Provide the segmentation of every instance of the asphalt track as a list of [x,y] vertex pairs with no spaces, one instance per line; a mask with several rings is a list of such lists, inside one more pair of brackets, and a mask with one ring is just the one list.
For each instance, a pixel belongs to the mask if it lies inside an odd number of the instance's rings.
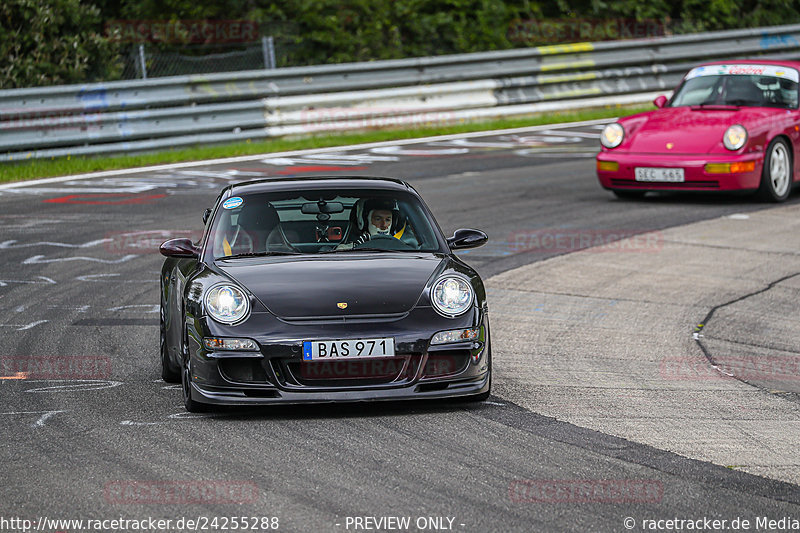
[[[441,402],[223,410],[210,415],[187,415],[180,404],[180,390],[157,379],[159,242],[170,236],[201,231],[201,214],[227,182],[270,176],[308,174],[365,174],[399,176],[410,181],[424,196],[446,234],[460,227],[477,227],[488,232],[491,244],[463,255],[485,278],[576,249],[574,245],[531,246],[529,236],[559,229],[605,235],[640,233],[770,207],[737,197],[664,195],[637,202],[618,201],[598,186],[593,171],[598,126],[591,124],[501,135],[256,160],[0,189],[0,302],[4,310],[0,326],[3,378],[24,378],[12,372],[31,362],[39,366],[27,379],[0,380],[1,519],[173,519],[207,517],[278,517],[280,531],[626,531],[625,518],[633,518],[635,531],[649,530],[643,519],[724,519],[747,518],[753,531],[758,517],[800,519],[800,487],[702,462],[550,418],[495,395],[483,405]],[[409,528],[393,528],[394,522],[355,521],[356,517],[410,517]],[[41,527],[45,532],[79,527]],[[58,366],[71,357],[72,367]]]

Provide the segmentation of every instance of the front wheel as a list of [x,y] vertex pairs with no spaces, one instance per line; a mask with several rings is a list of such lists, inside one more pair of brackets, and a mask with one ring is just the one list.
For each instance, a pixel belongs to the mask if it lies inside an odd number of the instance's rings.
[[771,141],[766,151],[760,187],[757,194],[761,200],[772,202],[783,202],[789,197],[793,181],[792,158],[791,151],[787,142],[781,138],[776,138]]
[[161,372],[161,376],[164,381],[168,383],[181,383],[181,376],[179,371],[175,370],[170,362],[166,334],[166,328],[164,319],[163,307],[161,311],[160,330],[160,350]]
[[185,357],[182,372],[181,371],[182,395],[183,401],[186,411],[193,413],[198,413],[210,411],[210,405],[195,401],[192,397],[191,392],[192,375],[191,362],[190,357]]

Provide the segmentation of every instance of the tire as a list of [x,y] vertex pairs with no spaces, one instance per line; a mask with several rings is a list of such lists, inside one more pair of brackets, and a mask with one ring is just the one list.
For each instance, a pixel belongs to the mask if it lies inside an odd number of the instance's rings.
[[618,190],[616,189],[612,191],[615,196],[620,199],[629,200],[640,199],[644,197],[646,191],[630,190]]
[[782,138],[775,138],[770,143],[766,152],[760,185],[757,195],[761,200],[769,202],[783,202],[788,198],[792,190],[793,178],[793,169],[792,152],[786,140]]
[[191,369],[191,362],[189,358],[185,357],[181,373],[182,395],[184,406],[187,411],[191,413],[198,413],[207,412],[211,409],[210,405],[199,402],[191,398],[191,378],[192,374]]
[[169,358],[166,339],[166,329],[164,319],[163,307],[162,306],[160,325],[160,352],[161,374],[162,380],[168,383],[181,383],[181,375],[180,371],[174,369]]

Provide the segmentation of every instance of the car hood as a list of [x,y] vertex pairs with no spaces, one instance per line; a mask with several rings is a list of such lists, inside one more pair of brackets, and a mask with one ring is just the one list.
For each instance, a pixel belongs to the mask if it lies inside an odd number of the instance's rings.
[[[303,319],[374,315],[393,315],[410,311],[419,299],[429,279],[437,272],[444,261],[443,256],[434,254],[400,253],[385,254],[379,253],[362,254],[352,252],[319,256],[264,258],[217,262],[216,267],[250,291],[272,314],[285,319]],[[339,304],[347,304],[343,310]]]
[[766,118],[775,117],[777,113],[786,113],[782,110],[765,108],[729,107],[704,108],[694,107],[661,108],[648,114],[638,116],[629,121],[620,120],[630,138],[627,144],[628,151],[644,153],[703,154],[715,152],[726,152],[722,142],[723,135],[727,128],[734,124],[741,124],[747,129],[751,139],[761,130]]

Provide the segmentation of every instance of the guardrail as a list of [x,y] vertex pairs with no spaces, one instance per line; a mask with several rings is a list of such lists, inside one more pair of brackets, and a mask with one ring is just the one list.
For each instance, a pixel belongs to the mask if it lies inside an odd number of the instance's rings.
[[0,161],[137,151],[196,144],[263,138],[317,131],[378,128],[392,125],[452,122],[609,104],[645,102],[674,87],[689,68],[700,61],[758,56],[787,59],[800,57],[800,24],[773,27],[694,34],[642,40],[568,44],[482,53],[268,70],[0,91]]

